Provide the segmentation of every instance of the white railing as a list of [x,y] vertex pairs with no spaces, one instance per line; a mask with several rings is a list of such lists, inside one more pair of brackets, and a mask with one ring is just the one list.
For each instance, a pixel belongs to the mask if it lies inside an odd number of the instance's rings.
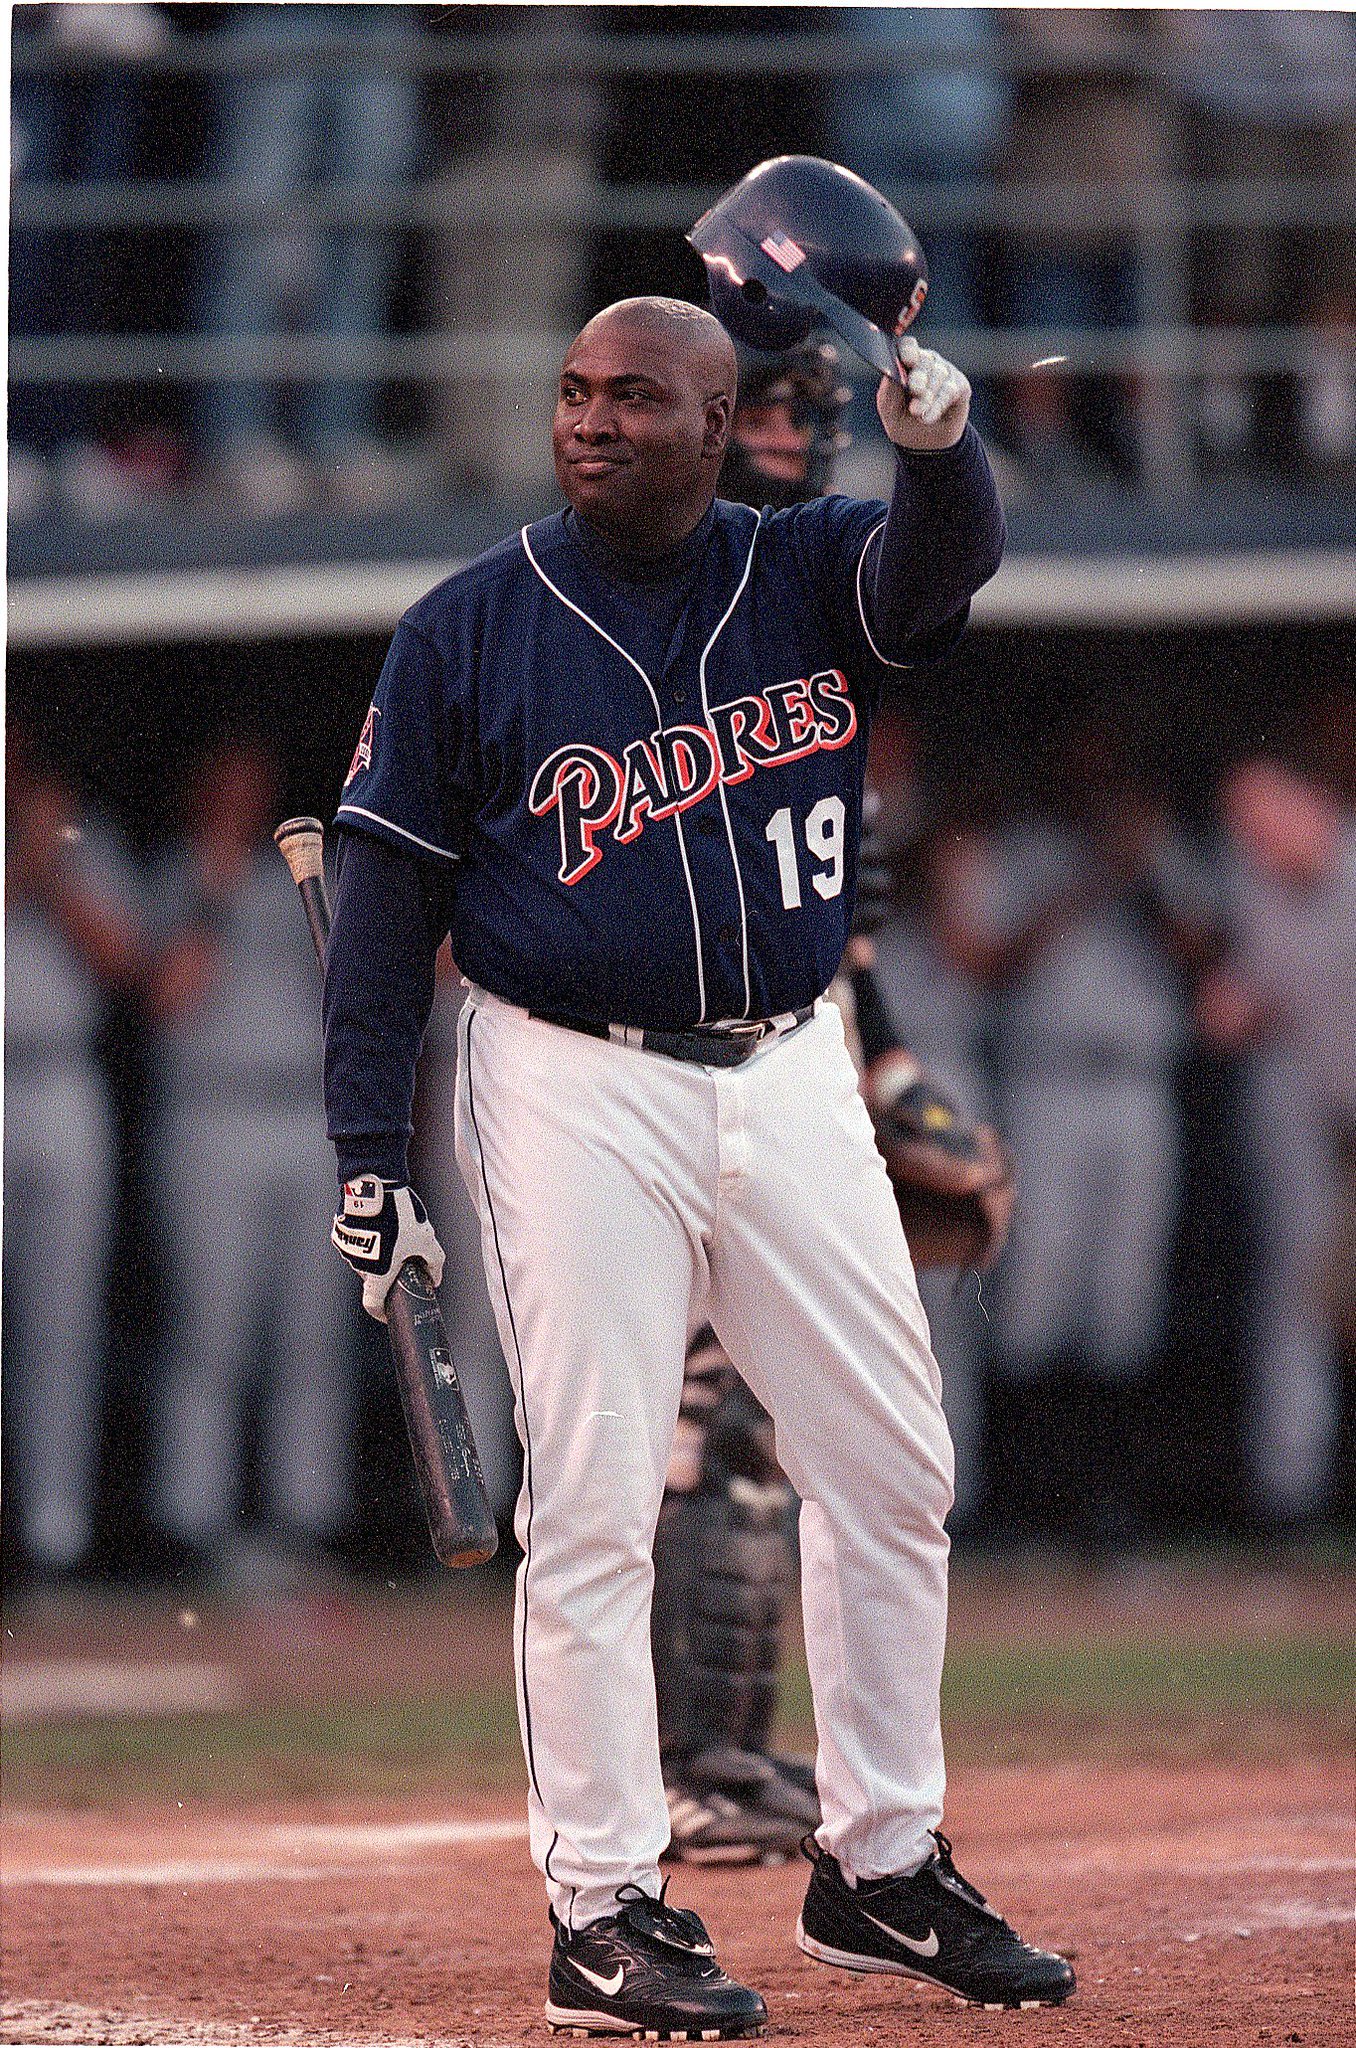
[[[1203,230],[1349,227],[1356,216],[1356,166],[1343,179],[1178,178],[1105,188],[1080,180],[888,185],[887,193],[923,234],[958,228],[1019,237],[1037,220],[1044,235],[1093,228],[1121,241],[1134,257],[1139,318],[1127,328],[954,327],[941,304],[931,309],[927,339],[956,356],[973,375],[1000,380],[1055,355],[1069,372],[1137,379],[1154,393],[1138,424],[1140,474],[1152,489],[1181,492],[1194,484],[1195,388],[1204,378],[1304,374],[1321,344],[1303,325],[1199,327],[1190,319],[1194,240]],[[683,233],[720,188],[682,183],[609,184],[594,175],[567,187],[428,177],[398,186],[330,182],[263,198],[210,178],[62,182],[16,180],[11,193],[11,231],[74,234],[288,228],[293,233],[359,226],[407,232],[505,238],[551,235],[577,248],[606,233]],[[487,374],[549,387],[566,340],[556,324],[448,328],[335,336],[304,332],[248,336],[189,333],[64,333],[10,337],[10,383],[29,386],[349,378],[440,387]],[[826,10],[813,29],[781,33],[602,34],[583,17],[564,34],[538,9],[514,31],[361,38],[362,66],[388,66],[434,82],[512,80],[539,95],[559,86],[636,78],[756,80],[791,94],[829,81],[876,76],[893,61],[890,52],[860,43]],[[990,66],[1010,77],[1084,75],[1100,67],[1148,94],[1169,139],[1181,120],[1181,79],[1172,53],[1131,27],[1090,34],[1054,52],[1005,38],[971,53],[919,52],[908,61],[941,69]],[[116,61],[140,81],[239,76],[303,64],[325,71],[354,63],[355,44],[338,33],[278,44],[209,36],[173,38],[143,58]],[[19,38],[13,53],[13,78],[90,75],[113,61],[82,58]]]

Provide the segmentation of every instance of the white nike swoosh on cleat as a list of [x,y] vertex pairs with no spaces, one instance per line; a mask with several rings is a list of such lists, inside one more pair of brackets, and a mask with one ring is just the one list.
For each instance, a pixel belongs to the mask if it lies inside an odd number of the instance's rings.
[[859,1905],[862,1915],[891,1939],[922,1958],[933,1958],[939,1953],[939,1938],[934,1927],[924,1939],[912,1938],[876,1918]]
[[576,1961],[573,1966],[578,1973],[605,1995],[614,1996],[621,1990],[624,1979],[624,1966],[619,1964],[613,1977],[607,1977],[590,1969],[580,1962]]

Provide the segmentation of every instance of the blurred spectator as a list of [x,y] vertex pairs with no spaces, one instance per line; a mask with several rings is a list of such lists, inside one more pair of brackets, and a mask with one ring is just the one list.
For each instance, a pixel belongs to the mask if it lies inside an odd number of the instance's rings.
[[[950,952],[939,906],[948,894],[944,872],[960,839],[951,826],[939,820],[905,845],[900,862],[902,877],[895,914],[875,935],[877,977],[895,1028],[935,1081],[971,1121],[997,1122],[988,1057],[992,1029],[990,994]],[[917,1276],[943,1381],[943,1402],[955,1448],[955,1504],[949,1523],[953,1536],[962,1537],[975,1528],[983,1495],[984,1385],[988,1323],[977,1281],[970,1275],[958,1286],[955,1273],[924,1271]]]
[[[257,208],[286,217],[288,205],[327,190],[357,201],[406,184],[420,152],[418,80],[397,61],[418,34],[413,8],[397,5],[246,5],[225,8],[219,38],[238,53],[239,68],[218,72],[209,175],[222,181],[245,212]],[[378,379],[336,371],[302,381],[293,393],[285,381],[254,374],[209,382],[200,411],[204,457],[244,509],[268,516],[307,506],[319,487],[344,506],[361,510],[390,501],[400,487],[399,469],[381,432]],[[328,228],[277,225],[230,230],[210,249],[205,270],[202,328],[208,337],[258,338],[265,358],[270,340],[298,330],[350,341],[385,331],[399,234],[390,227],[360,221]],[[308,45],[325,36],[339,39],[343,50],[327,59],[309,53]]]
[[[44,57],[43,69],[14,75],[11,102],[11,179],[18,197],[28,185],[61,181],[75,186],[124,179],[132,174],[146,103],[145,68],[174,33],[160,8],[130,0],[118,5],[87,3],[14,8],[11,17],[16,54]],[[19,380],[10,389],[8,519],[18,524],[46,510],[59,492],[88,517],[109,516],[174,480],[174,452],[160,437],[111,430],[105,407],[85,384],[31,384]],[[10,334],[21,337],[95,334],[126,311],[127,287],[117,278],[106,231],[16,226],[10,237]]]
[[513,1392],[486,1290],[479,1221],[456,1160],[454,1133],[458,1020],[465,992],[444,945],[440,955],[436,999],[420,1054],[415,1123],[416,1176],[447,1258],[440,1294],[454,1368],[464,1392],[488,1494],[501,1529],[509,1525],[519,1486],[520,1452],[514,1421]]
[[1356,475],[1356,281],[1355,277],[1309,300],[1309,320],[1312,336],[1307,362],[1299,364],[1297,443],[1301,458],[1312,472],[1350,482]]
[[1319,782],[1270,756],[1240,762],[1224,781],[1219,802],[1230,858],[1223,898],[1228,951],[1200,988],[1200,1028],[1220,1048],[1244,1054],[1243,1139],[1254,1204],[1255,1267],[1251,1317],[1250,1395],[1244,1433],[1257,1517],[1266,1529],[1285,1530],[1319,1522],[1332,1505],[1333,1461],[1341,1414],[1338,1330],[1351,1311],[1336,1264],[1345,1183],[1356,1136],[1356,814]]
[[[153,1176],[167,1283],[166,1349],[153,1399],[154,1451],[148,1516],[168,1540],[169,1559],[247,1583],[283,1582],[318,1563],[351,1514],[352,1300],[347,1274],[327,1242],[336,1196],[321,1107],[321,1035],[315,963],[292,883],[269,838],[277,796],[277,763],[260,745],[226,744],[208,757],[197,780],[187,839],[167,851],[154,877],[151,912],[159,943],[151,993],[158,1034],[151,1054],[154,1109]],[[247,1531],[246,1471],[256,1461],[261,1526]]]
[[82,816],[70,789],[33,757],[22,731],[10,720],[6,744],[4,1229],[4,1394],[22,1557],[35,1578],[55,1582],[87,1566],[94,1534],[106,1348],[107,1282],[117,1194],[115,1126],[98,1045],[108,995],[134,987],[144,963],[132,878],[120,845],[106,825]]
[[[1039,8],[1008,13],[1009,34],[1028,65],[1021,73],[1001,177],[1014,190],[1047,183],[1059,191],[1031,199],[1030,222],[1010,236],[1010,321],[1016,326],[1060,330],[1127,329],[1144,319],[1142,266],[1135,225],[1152,217],[1145,190],[1161,183],[1167,163],[1159,108],[1131,65],[1142,38],[1137,22],[1116,10]],[[1083,473],[1091,467],[1129,479],[1138,469],[1138,392],[1125,375],[1080,376],[1027,371],[1013,378],[1009,392],[1012,446],[1037,477]]]
[[952,954],[999,993],[1000,1125],[1019,1162],[1012,1240],[998,1271],[994,1318],[997,1364],[991,1443],[997,1512],[1028,1535],[1072,1541],[1091,1552],[1135,1539],[1141,1520],[1136,1461],[1126,1450],[1140,1437],[1143,1388],[1162,1344],[1181,1163],[1176,1073],[1188,1032],[1184,992],[1172,960],[1177,849],[1164,816],[1115,761],[1104,734],[1089,727],[1066,753],[1064,800],[1049,816],[1031,816],[953,845],[945,878],[944,927]]
[[[474,368],[449,374],[435,384],[433,435],[439,467],[450,482],[518,497],[538,491],[551,477],[543,465],[543,436],[525,428],[534,415],[549,420],[563,345],[587,313],[589,239],[566,217],[572,207],[585,207],[595,179],[601,100],[595,81],[579,69],[553,73],[529,61],[541,33],[541,21],[509,9],[498,39],[520,53],[489,77],[483,72],[441,90],[430,112],[443,203],[429,251],[429,325],[456,342],[461,333],[499,332],[526,341],[545,330],[550,338],[540,361],[496,360],[477,348]],[[439,33],[463,34],[456,16],[435,22]],[[535,218],[535,208],[546,202],[555,218]]]
[[[990,183],[1006,143],[1012,87],[997,57],[1000,22],[995,9],[864,7],[842,10],[839,25],[858,45],[886,59],[879,71],[852,74],[837,83],[827,115],[828,153],[893,198],[900,186],[935,186],[939,220],[932,220],[928,194],[902,207],[921,239],[928,263],[930,293],[920,327],[924,341],[937,336],[946,353],[945,332],[989,325],[984,239],[975,227],[947,222],[946,210],[969,184]],[[976,379],[973,415],[983,431],[989,427],[990,395],[986,383]],[[861,410],[856,437],[875,446],[874,419]],[[870,380],[859,398],[867,408],[874,402]]]
[[[1311,363],[1297,363],[1298,436],[1294,404],[1261,403],[1274,379],[1248,379],[1221,365],[1210,372],[1202,392],[1199,430],[1204,457],[1220,468],[1263,460],[1289,462],[1293,446],[1324,467],[1344,467],[1356,460],[1356,362],[1350,345],[1356,300],[1356,228],[1350,219],[1258,218],[1250,207],[1233,223],[1202,231],[1197,245],[1196,316],[1204,325],[1312,324],[1315,336]],[[1348,186],[1356,159],[1356,18],[1343,9],[1165,10],[1161,25],[1187,111],[1182,172],[1207,180],[1247,181],[1265,201],[1269,185],[1305,179]]]

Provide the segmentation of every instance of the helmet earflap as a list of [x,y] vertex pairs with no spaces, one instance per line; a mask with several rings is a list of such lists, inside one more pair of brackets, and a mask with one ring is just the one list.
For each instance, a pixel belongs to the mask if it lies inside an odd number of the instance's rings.
[[813,308],[773,298],[759,279],[749,278],[738,285],[717,269],[708,272],[708,288],[712,311],[737,343],[777,355],[806,341],[817,322]]

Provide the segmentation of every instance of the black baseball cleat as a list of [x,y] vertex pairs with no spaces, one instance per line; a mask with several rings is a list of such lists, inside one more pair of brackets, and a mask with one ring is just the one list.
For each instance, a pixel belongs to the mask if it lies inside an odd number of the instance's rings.
[[954,1866],[949,1839],[933,1830],[937,1851],[912,1875],[859,1881],[855,1889],[846,1882],[837,1860],[808,1836],[803,1848],[814,1865],[797,1930],[797,1945],[811,1957],[851,1971],[898,1973],[941,1985],[962,2002],[998,2009],[1062,2004],[1076,1988],[1074,1970],[1064,1958],[1026,1944]]
[[571,1934],[551,1912],[555,1935],[545,2011],[551,2030],[582,2035],[618,2035],[669,2041],[707,2041],[754,2037],[762,2034],[767,2015],[762,1996],[728,1978],[720,1968],[704,1924],[694,1911],[675,1909],[627,1884],[617,1894],[621,1910]]

